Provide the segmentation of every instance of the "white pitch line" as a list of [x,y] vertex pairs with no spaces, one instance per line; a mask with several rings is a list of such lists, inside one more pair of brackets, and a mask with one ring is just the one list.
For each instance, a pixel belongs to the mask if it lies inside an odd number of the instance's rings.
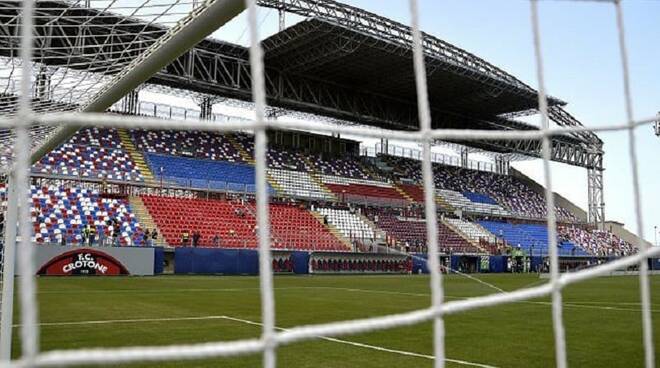
[[[401,350],[393,349],[346,340],[323,336],[318,336],[320,339],[337,343],[359,347],[372,350],[420,358],[431,360],[435,360],[435,356]],[[498,368],[494,366],[455,359],[445,358],[445,361],[462,365],[483,368]],[[258,322],[237,318],[226,316],[224,316],[225,319],[256,326],[261,326],[262,324]],[[275,329],[282,331],[288,331],[288,329],[280,327],[275,327]]]
[[[38,326],[61,326],[84,325],[96,325],[111,324],[132,323],[155,322],[183,321],[204,320],[211,320],[226,319],[225,316],[216,315],[214,316],[204,316],[182,317],[172,317],[154,318],[132,319],[101,320],[75,321],[53,322],[43,322],[38,324]],[[21,324],[14,324],[13,327],[16,328],[21,326]]]
[[[225,320],[243,323],[261,327],[261,323],[222,315],[214,315],[211,316],[175,317],[156,318],[134,319],[99,320],[79,321],[49,322],[39,323],[38,326],[61,326],[84,325],[98,325],[111,324],[134,323],[163,322],[206,320]],[[320,339],[333,342],[379,351],[425,359],[434,360],[434,356],[401,350],[393,349],[351,341],[329,337],[319,336]],[[483,368],[498,368],[494,366],[455,359],[446,358],[445,361],[468,366]],[[287,331],[285,328],[277,327],[276,330]],[[16,324],[12,327],[17,328],[22,325]]]

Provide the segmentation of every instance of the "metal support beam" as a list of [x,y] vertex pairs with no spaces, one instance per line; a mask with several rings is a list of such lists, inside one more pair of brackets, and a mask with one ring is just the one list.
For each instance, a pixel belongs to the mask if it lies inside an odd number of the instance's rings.
[[18,201],[14,176],[14,171],[10,172],[7,185],[8,195],[7,211],[5,217],[3,254],[2,265],[3,269],[2,280],[2,289],[0,315],[0,363],[7,362],[11,360],[11,349],[13,317],[14,284],[15,270],[16,239],[17,235],[17,223]]
[[604,190],[603,181],[603,174],[602,170],[594,169],[588,169],[588,221],[600,229],[604,228],[605,215],[604,210],[605,206],[603,188]]
[[200,119],[207,120],[211,120],[213,116],[212,108],[215,101],[215,98],[212,96],[203,96],[202,98],[197,101],[200,108]]
[[[150,48],[137,58],[120,73],[114,76],[105,89],[99,92],[91,102],[81,110],[85,112],[102,112],[110,107],[127,93],[146,81],[199,42],[242,12],[245,8],[245,0],[216,0],[205,6],[199,6],[185,18],[173,27]],[[34,163],[42,157],[75,134],[80,127],[69,126],[59,129],[43,144],[32,153],[31,160]]]
[[126,114],[132,114],[134,115],[138,113],[139,99],[139,94],[138,90],[131,90],[122,100],[122,104],[121,111]]
[[285,16],[286,12],[284,9],[280,9],[279,11],[278,9],[279,25],[279,31],[283,31],[286,27],[285,22]]
[[460,166],[466,168],[467,168],[469,164],[469,160],[468,157],[469,151],[467,147],[461,147],[460,152]]
[[34,99],[42,101],[47,101],[51,99],[51,76],[49,75],[46,67],[42,67],[36,76],[34,87],[34,93],[33,95]]

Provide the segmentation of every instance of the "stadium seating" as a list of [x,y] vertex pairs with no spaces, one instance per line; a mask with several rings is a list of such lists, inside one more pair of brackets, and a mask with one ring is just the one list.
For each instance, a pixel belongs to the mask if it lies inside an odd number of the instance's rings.
[[420,203],[424,203],[424,191],[421,186],[417,185],[401,183],[397,185],[409,196],[416,202]]
[[375,232],[373,228],[358,215],[346,209],[322,208],[318,208],[316,211],[322,216],[326,217],[328,222],[339,230],[344,237],[351,239],[355,238],[360,239],[375,239]]
[[[414,252],[426,252],[427,246],[426,220],[422,218],[402,216],[394,210],[387,210],[371,208],[368,212],[369,218],[381,229],[386,233],[389,239],[389,244],[395,243],[399,246],[407,246],[408,250]],[[438,222],[438,244],[441,252],[450,253],[478,253],[481,251],[469,243],[463,238],[441,222]]]
[[378,181],[326,175],[321,175],[321,181],[334,193],[343,201],[358,202],[368,202],[373,204],[405,206],[408,202],[406,198],[396,190],[392,184]]
[[355,257],[343,257],[339,255],[323,255],[314,254],[310,260],[310,264],[311,272],[316,273],[409,273],[412,268],[412,262],[408,259],[401,259],[400,257],[380,258],[376,258],[366,255]]
[[[434,176],[436,188],[458,192],[461,196],[474,203],[481,203],[500,206],[512,215],[529,218],[546,218],[546,206],[544,198],[518,179],[508,175],[501,175],[493,173],[443,165],[434,163]],[[412,159],[382,155],[378,157],[395,168],[397,176],[421,183],[422,178],[420,161]],[[566,209],[556,206],[558,219],[565,221],[576,221],[575,216]]]
[[[479,221],[478,223],[494,235],[506,241],[512,247],[516,247],[520,246],[520,248],[535,255],[546,255],[549,253],[548,244],[548,233],[546,225],[540,224],[514,224],[505,222],[487,221]],[[572,255],[580,256],[590,254],[581,248],[580,244],[576,244],[570,241],[562,241],[558,238],[558,248],[559,254],[567,256]]]
[[445,221],[472,240],[476,242],[484,241],[488,243],[494,243],[496,239],[495,240],[495,236],[479,224],[464,220],[465,219],[447,218],[446,217]]
[[151,131],[139,130],[132,130],[131,134],[137,148],[148,153],[198,158],[231,162],[243,162],[239,153],[234,147],[229,139],[225,136],[218,133],[199,131],[175,131],[171,130]]
[[281,193],[279,194],[296,197],[305,198],[327,200],[333,199],[333,195],[329,193],[315,180],[311,176],[308,172],[288,170],[269,168],[268,173],[269,177],[276,182]]
[[231,248],[256,248],[256,238],[255,231],[256,223],[255,219],[246,206],[237,201],[206,199],[195,199],[145,195],[141,197],[151,216],[169,245],[176,246],[182,245],[181,241],[183,232],[187,231],[190,235],[195,231],[199,231],[201,236],[199,246],[212,246],[215,235],[220,237],[219,246]]
[[619,238],[615,235],[609,232],[595,229],[591,230],[575,226],[558,226],[558,232],[560,240],[565,241],[569,241],[579,245],[591,254],[605,257],[612,256],[624,256],[636,253],[635,247]]
[[143,181],[144,179],[142,175],[129,155],[123,150],[119,148],[105,148],[91,145],[87,146],[77,145],[66,143],[55,149],[45,156],[33,166],[33,172],[77,177],[93,179],[101,179],[131,181]]
[[254,192],[254,186],[255,180],[254,167],[246,164],[231,163],[227,162],[202,159],[185,158],[178,156],[163,155],[157,154],[147,154],[147,161],[157,178],[163,177],[167,181],[173,182],[179,185],[187,187],[217,189],[222,190],[226,189],[236,191]]
[[[182,234],[186,231],[190,234],[198,230],[201,236],[198,246],[215,246],[214,237],[219,236],[218,246],[228,248],[255,248],[257,244],[257,230],[254,203],[235,200],[209,199],[198,199],[152,196],[141,196],[149,212],[169,244],[175,246],[182,246]],[[347,246],[338,239],[315,217],[307,210],[296,205],[276,203],[272,203],[269,207],[272,247],[278,249],[328,251],[347,251]]]
[[316,169],[323,175],[333,176],[366,180],[380,180],[381,178],[367,171],[359,162],[359,158],[357,157],[352,158],[336,157],[324,157],[320,155],[311,155],[309,160],[316,165]]
[[[111,220],[115,220],[119,227],[119,234],[116,245],[142,245],[142,230],[126,199],[103,197],[98,191],[73,187],[67,188],[54,186],[44,187],[37,187],[31,186],[31,213],[34,230],[33,241],[40,243],[62,243],[62,239],[68,244],[83,244],[83,229],[88,225],[96,227],[96,240],[94,244],[105,244],[110,245],[114,230]],[[5,197],[5,188],[1,187],[0,191]]]
[[122,146],[121,140],[116,129],[112,128],[83,128],[78,131],[70,140],[68,143],[75,145],[81,145],[86,146],[88,145],[109,148],[127,148]]
[[455,209],[460,209],[467,212],[496,215],[497,216],[506,216],[511,214],[497,203],[474,202],[461,193],[456,191],[445,189],[439,189],[435,192],[446,201],[451,206]]
[[296,205],[280,204],[273,203],[270,207],[270,212],[271,228],[273,239],[273,247],[278,248],[304,250],[327,251],[349,251],[348,246],[333,235],[330,232],[322,223],[307,210]]
[[301,171],[308,172],[314,171],[313,167],[306,160],[303,154],[298,152],[287,151],[274,147],[269,147],[267,151],[267,160],[269,168]]

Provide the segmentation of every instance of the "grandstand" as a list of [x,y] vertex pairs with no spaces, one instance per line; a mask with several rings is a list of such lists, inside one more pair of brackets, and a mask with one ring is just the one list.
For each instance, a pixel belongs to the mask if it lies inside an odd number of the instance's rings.
[[[35,3],[37,47],[28,68],[20,69],[18,39],[21,9],[14,1],[0,1],[0,117],[22,116],[21,100],[37,113],[67,112],[94,113],[88,122],[76,114],[60,115],[74,122],[55,124],[43,118],[29,127],[32,147],[22,147],[12,131],[0,132],[0,163],[5,169],[0,194],[3,204],[3,266],[10,262],[11,273],[3,272],[2,307],[13,294],[14,260],[4,258],[20,237],[41,262],[32,273],[42,275],[116,275],[200,274],[258,275],[272,287],[269,270],[279,274],[357,275],[374,274],[393,276],[417,274],[437,274],[518,273],[556,273],[550,265],[571,271],[639,256],[641,239],[618,227],[606,226],[603,200],[603,141],[566,111],[566,102],[537,90],[477,56],[425,33],[421,51],[427,70],[429,128],[418,113],[416,75],[411,66],[415,52],[411,29],[378,15],[330,0],[256,0],[259,6],[277,11],[284,26],[284,13],[301,19],[260,41],[265,66],[263,90],[268,109],[255,97],[258,83],[251,49],[207,36],[242,9],[243,1],[212,1],[188,4],[147,2],[142,6],[93,1],[44,0]],[[573,128],[548,136],[549,157],[544,156],[543,140],[530,138],[465,140],[448,136],[431,142],[450,154],[427,151],[432,161],[424,168],[425,154],[394,134],[372,147],[350,135],[365,130],[370,138],[388,132],[413,135],[422,130],[539,133],[540,128],[519,118],[536,114],[546,116],[557,127]],[[588,179],[589,204],[586,210],[554,193],[511,168],[512,161],[540,158],[585,169]],[[10,172],[30,148],[31,159],[23,184],[29,184],[28,230],[19,234],[5,222],[17,222],[17,176]],[[0,363],[11,358],[11,308],[0,319],[3,324]],[[146,101],[142,91],[196,101],[199,109]],[[26,69],[34,74],[28,98],[17,87]],[[253,119],[214,112],[228,106],[258,115]],[[358,290],[350,285],[323,284],[321,292]],[[387,291],[393,298],[421,296],[405,288]],[[351,299],[315,303],[337,311]],[[279,116],[291,116],[307,122],[277,125]],[[160,45],[178,42],[187,44],[160,52]],[[346,318],[361,318],[362,314],[346,312]],[[209,292],[204,285],[185,289]],[[213,318],[227,322],[232,318],[218,314]],[[209,23],[199,30],[199,18]],[[293,283],[290,290],[307,288]],[[152,7],[152,15],[138,12]],[[302,317],[316,313],[311,307]],[[172,315],[181,314],[173,304]]]

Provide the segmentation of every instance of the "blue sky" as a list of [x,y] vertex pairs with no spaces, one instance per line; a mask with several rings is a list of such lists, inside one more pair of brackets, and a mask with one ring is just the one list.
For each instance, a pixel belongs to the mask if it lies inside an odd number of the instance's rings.
[[[547,90],[550,94],[568,102],[567,110],[588,126],[595,126],[625,122],[625,113],[622,76],[616,27],[615,10],[613,4],[590,2],[558,1],[547,0],[539,3]],[[533,87],[537,86],[531,27],[529,2],[524,0],[420,0],[422,30],[479,56],[512,74]],[[623,2],[628,45],[635,119],[653,117],[660,109],[660,48],[657,43],[660,38],[660,1],[628,0]],[[630,231],[637,232],[635,218],[627,132],[600,134],[605,143],[605,198],[607,219],[623,222]],[[660,227],[660,163],[660,138],[654,136],[650,127],[636,130],[636,138],[642,194],[645,238],[654,242],[654,225]],[[585,209],[587,201],[586,170],[561,164],[553,164],[553,188]],[[343,0],[344,2],[408,24],[409,20],[408,2],[404,0]],[[248,37],[245,27],[245,17],[241,16],[213,35],[231,42],[246,44]],[[277,26],[277,12],[261,8],[259,18],[262,22],[260,32],[265,36],[275,31]],[[516,164],[518,168],[539,181],[543,180],[540,159]],[[288,24],[296,21],[294,17],[288,19]]]

